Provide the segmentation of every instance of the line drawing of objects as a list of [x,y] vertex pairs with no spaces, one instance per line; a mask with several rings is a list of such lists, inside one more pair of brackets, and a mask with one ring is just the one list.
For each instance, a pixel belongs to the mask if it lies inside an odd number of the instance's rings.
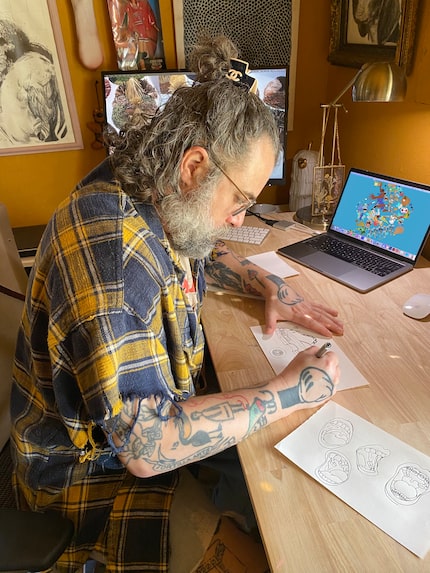
[[345,482],[349,479],[351,472],[351,465],[348,459],[344,455],[337,451],[328,451],[326,454],[324,463],[316,468],[315,472],[317,477],[324,483],[330,486],[338,485]]
[[296,354],[302,350],[306,349],[317,343],[317,339],[313,336],[297,330],[286,328],[278,328],[279,337],[280,337],[283,344],[289,348],[290,352]]
[[362,473],[368,475],[378,475],[379,471],[379,462],[384,458],[390,455],[390,450],[386,449],[379,445],[363,445],[356,449],[356,461],[358,470]]
[[430,471],[422,468],[418,464],[410,463],[406,463],[399,466],[391,479],[385,484],[385,491],[388,498],[395,503],[401,505],[410,505],[414,504],[424,495],[430,492]]
[[336,418],[327,422],[320,431],[318,438],[319,443],[323,446],[328,448],[341,447],[350,443],[353,433],[353,427],[351,421],[340,418]]

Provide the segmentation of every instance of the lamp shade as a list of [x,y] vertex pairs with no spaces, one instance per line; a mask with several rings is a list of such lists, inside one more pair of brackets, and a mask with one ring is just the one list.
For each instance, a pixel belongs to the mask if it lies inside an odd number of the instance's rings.
[[377,62],[370,64],[365,64],[360,71],[354,82],[352,90],[352,99],[356,102],[389,102],[402,101],[406,94],[406,79],[403,69],[393,62]]

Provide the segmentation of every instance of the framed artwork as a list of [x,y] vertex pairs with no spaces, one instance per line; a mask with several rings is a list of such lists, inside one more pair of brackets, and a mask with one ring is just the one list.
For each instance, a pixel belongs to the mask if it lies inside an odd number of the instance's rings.
[[55,0],[0,0],[0,155],[13,155],[79,149],[83,147],[82,138],[72,88]]
[[314,171],[312,197],[312,216],[331,216],[334,212],[336,206],[341,193],[345,177],[345,165],[326,165],[324,166],[318,166],[314,167]]
[[159,0],[107,0],[108,9],[111,22],[112,34],[117,56],[118,68],[123,71],[132,70],[142,70],[157,71],[166,68],[162,32]]
[[411,71],[415,32],[419,0],[331,0],[331,27],[329,61],[334,64],[359,68],[367,62],[372,63],[378,61],[394,61],[405,68],[407,74]]

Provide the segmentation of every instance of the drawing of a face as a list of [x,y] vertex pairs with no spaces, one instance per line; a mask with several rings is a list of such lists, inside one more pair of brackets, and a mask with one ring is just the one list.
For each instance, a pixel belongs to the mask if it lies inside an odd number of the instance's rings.
[[351,422],[340,418],[336,418],[327,422],[320,432],[319,439],[320,444],[328,448],[344,446],[350,442],[352,437],[353,429]]
[[327,451],[325,461],[321,466],[316,469],[316,476],[324,483],[331,486],[340,484],[344,482],[349,478],[351,471],[351,467],[348,459],[337,451]]
[[356,451],[356,457],[357,467],[359,471],[365,474],[370,475],[377,475],[379,463],[382,459],[390,454],[390,451],[385,449],[381,446],[377,445],[366,445],[359,447]]
[[411,505],[415,503],[425,494],[430,493],[430,471],[426,470],[415,464],[409,463],[399,466],[394,476],[387,483],[385,487],[386,493],[390,500],[397,504],[406,505]]

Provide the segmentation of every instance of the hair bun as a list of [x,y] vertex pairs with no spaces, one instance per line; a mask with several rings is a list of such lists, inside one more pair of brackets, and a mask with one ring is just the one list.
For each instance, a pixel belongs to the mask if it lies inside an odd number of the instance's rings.
[[188,67],[190,71],[196,74],[196,81],[200,83],[223,78],[229,72],[231,59],[236,59],[239,54],[238,49],[230,39],[223,35],[212,37],[203,33],[199,38],[188,58]]

